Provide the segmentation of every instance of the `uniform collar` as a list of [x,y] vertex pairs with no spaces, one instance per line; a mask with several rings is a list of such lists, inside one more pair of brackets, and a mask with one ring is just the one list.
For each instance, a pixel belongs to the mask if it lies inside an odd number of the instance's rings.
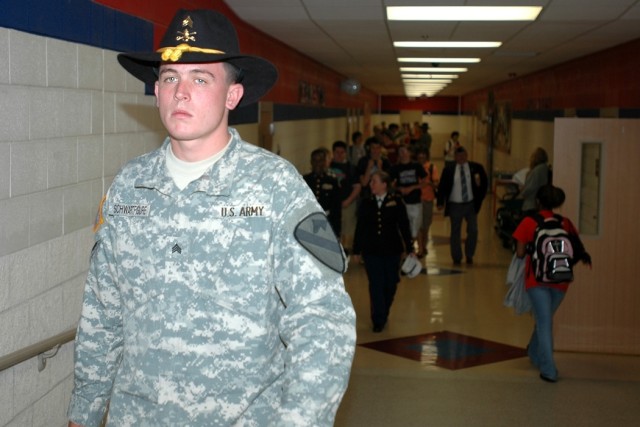
[[[229,128],[229,132],[231,136],[231,140],[225,154],[208,170],[199,178],[189,184],[186,188],[193,192],[203,192],[211,195],[230,196],[230,189],[239,159],[240,155],[240,145],[241,139],[235,128]],[[150,154],[149,164],[150,166],[148,175],[138,177],[134,184],[136,188],[152,188],[164,194],[170,194],[176,191],[175,185],[167,170],[165,156],[171,140],[167,137],[159,149]]]

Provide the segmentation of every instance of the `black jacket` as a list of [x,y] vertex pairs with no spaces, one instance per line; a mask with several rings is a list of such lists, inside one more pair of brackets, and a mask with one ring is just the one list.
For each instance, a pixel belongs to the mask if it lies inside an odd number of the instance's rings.
[[[478,213],[488,190],[488,178],[483,166],[476,162],[468,161],[471,177],[471,183],[475,213]],[[453,187],[454,177],[457,164],[445,167],[441,175],[438,187],[437,207],[445,206],[445,217],[449,214],[448,200]]]
[[404,252],[408,253],[413,252],[411,233],[406,208],[401,196],[397,194],[387,194],[380,209],[374,195],[363,199],[359,211],[353,245],[353,253],[357,255],[361,254],[380,255],[399,255]]
[[313,192],[322,208],[324,209],[335,235],[339,238],[341,231],[342,203],[341,198],[340,187],[336,178],[327,174],[317,175],[312,173],[303,176],[303,177]]

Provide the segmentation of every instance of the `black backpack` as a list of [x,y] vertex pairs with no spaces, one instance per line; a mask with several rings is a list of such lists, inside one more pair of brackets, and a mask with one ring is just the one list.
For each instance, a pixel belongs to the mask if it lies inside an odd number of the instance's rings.
[[574,239],[570,235],[562,226],[563,217],[555,213],[552,217],[546,218],[537,213],[532,216],[537,222],[537,227],[534,234],[533,244],[530,251],[532,263],[536,279],[540,283],[556,283],[569,282],[573,281],[574,249]]

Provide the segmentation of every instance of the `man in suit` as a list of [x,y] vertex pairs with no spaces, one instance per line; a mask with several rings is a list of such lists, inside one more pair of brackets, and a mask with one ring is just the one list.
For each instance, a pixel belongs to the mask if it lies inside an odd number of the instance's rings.
[[473,264],[473,257],[476,249],[478,232],[477,216],[487,192],[488,184],[488,178],[483,166],[476,162],[468,161],[468,154],[465,148],[461,146],[455,149],[455,164],[447,166],[443,170],[438,188],[437,207],[440,210],[444,209],[445,216],[449,216],[451,223],[450,250],[454,265],[460,265],[462,258],[461,235],[462,221],[465,220],[467,225],[467,236],[464,254],[468,265]]

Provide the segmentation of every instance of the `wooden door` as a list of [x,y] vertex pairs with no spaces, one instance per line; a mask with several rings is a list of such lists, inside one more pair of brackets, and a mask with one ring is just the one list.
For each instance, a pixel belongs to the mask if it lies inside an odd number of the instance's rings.
[[554,184],[564,189],[568,198],[559,213],[569,217],[578,227],[581,222],[585,230],[581,235],[587,249],[594,261],[591,271],[580,263],[575,269],[575,279],[555,318],[555,346],[557,350],[580,351],[625,354],[640,354],[640,264],[638,256],[638,247],[640,240],[640,222],[636,217],[640,211],[640,120],[622,119],[556,119],[554,134]]

